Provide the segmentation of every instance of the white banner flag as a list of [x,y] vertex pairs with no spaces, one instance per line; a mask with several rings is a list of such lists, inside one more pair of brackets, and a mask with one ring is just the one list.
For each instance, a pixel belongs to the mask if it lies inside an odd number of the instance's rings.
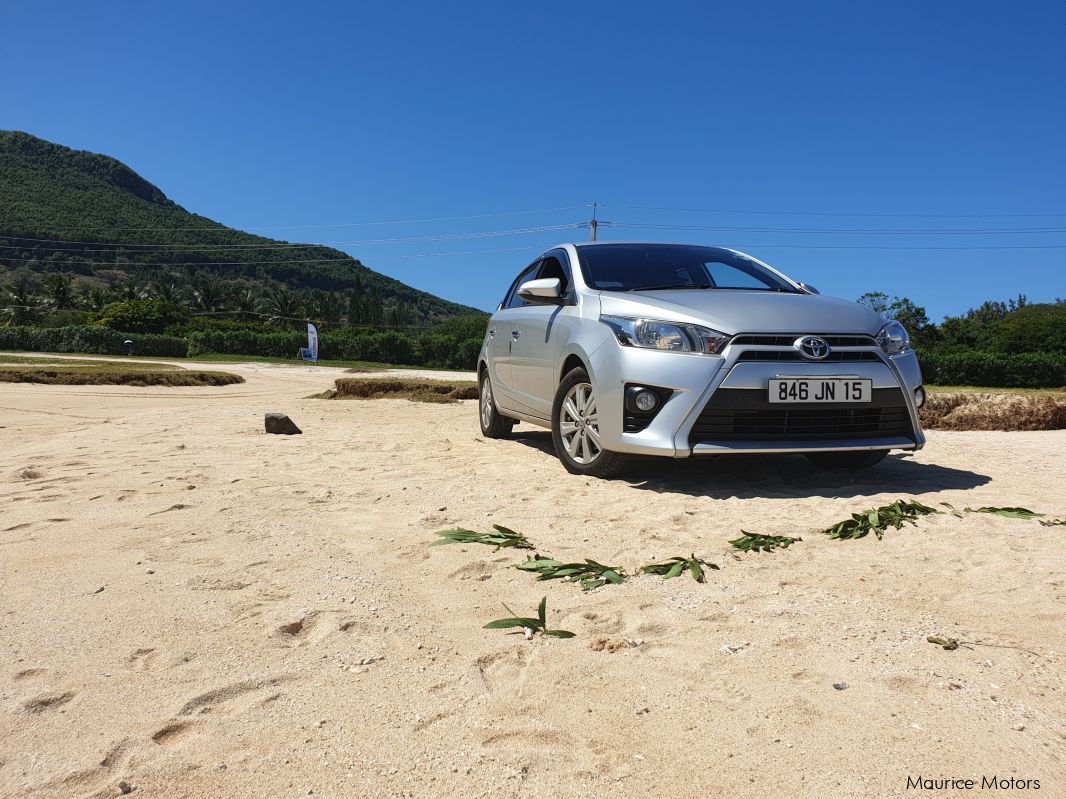
[[316,327],[312,324],[308,322],[308,348],[313,362],[317,362],[318,358],[318,333]]

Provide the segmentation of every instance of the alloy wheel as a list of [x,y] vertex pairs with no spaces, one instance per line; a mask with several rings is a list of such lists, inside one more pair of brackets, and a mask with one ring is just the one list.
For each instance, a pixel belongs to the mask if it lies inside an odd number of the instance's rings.
[[591,383],[576,383],[567,393],[560,407],[559,432],[568,455],[575,463],[587,465],[596,460],[602,452],[598,423],[596,401]]
[[492,425],[493,415],[495,411],[490,379],[487,375],[482,382],[480,394],[480,408],[481,420],[483,428],[487,429]]

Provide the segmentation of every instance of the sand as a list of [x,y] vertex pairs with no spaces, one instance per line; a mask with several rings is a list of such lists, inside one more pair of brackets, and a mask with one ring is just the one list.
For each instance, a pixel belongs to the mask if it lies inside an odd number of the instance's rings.
[[[248,382],[220,388],[0,386],[0,797],[152,796],[157,797],[548,797],[603,796],[860,797],[998,795],[994,792],[907,789],[907,777],[1039,779],[1041,796],[1066,796],[1064,528],[983,515],[937,516],[878,539],[833,542],[816,532],[855,511],[902,497],[967,506],[1020,505],[1066,517],[1066,433],[930,433],[928,448],[913,457],[894,457],[859,478],[817,472],[799,457],[642,464],[625,480],[606,482],[566,475],[552,454],[548,433],[521,425],[510,441],[487,441],[478,434],[475,404],[308,400],[342,372],[324,368],[224,364]],[[651,560],[694,552],[720,565],[703,584],[645,576],[589,593],[510,569],[523,554],[476,545],[429,548],[434,531],[456,525],[486,530],[495,521],[527,534],[545,554],[636,567]],[[506,614],[502,602],[523,613],[547,595],[550,625],[578,633],[572,640],[525,639],[481,626]],[[736,557],[727,542],[741,530],[803,536],[788,551]],[[262,433],[263,413],[288,411],[305,434],[285,438]],[[987,643],[947,652],[925,640],[931,634]]]

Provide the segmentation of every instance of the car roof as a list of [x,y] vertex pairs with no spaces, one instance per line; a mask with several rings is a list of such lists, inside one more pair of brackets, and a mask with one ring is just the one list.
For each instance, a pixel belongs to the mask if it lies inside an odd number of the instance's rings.
[[665,246],[688,247],[706,247],[718,249],[733,249],[722,245],[708,244],[701,244],[677,242],[616,240],[608,241],[596,241],[566,242],[547,248],[547,251],[566,246],[572,246],[578,248],[595,247],[609,245]]

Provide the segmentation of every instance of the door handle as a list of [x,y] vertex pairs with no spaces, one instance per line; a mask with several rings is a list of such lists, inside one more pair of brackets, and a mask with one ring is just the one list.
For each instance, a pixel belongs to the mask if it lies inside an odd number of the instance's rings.
[[518,340],[521,334],[521,331],[516,329],[512,331],[512,336],[513,340]]

